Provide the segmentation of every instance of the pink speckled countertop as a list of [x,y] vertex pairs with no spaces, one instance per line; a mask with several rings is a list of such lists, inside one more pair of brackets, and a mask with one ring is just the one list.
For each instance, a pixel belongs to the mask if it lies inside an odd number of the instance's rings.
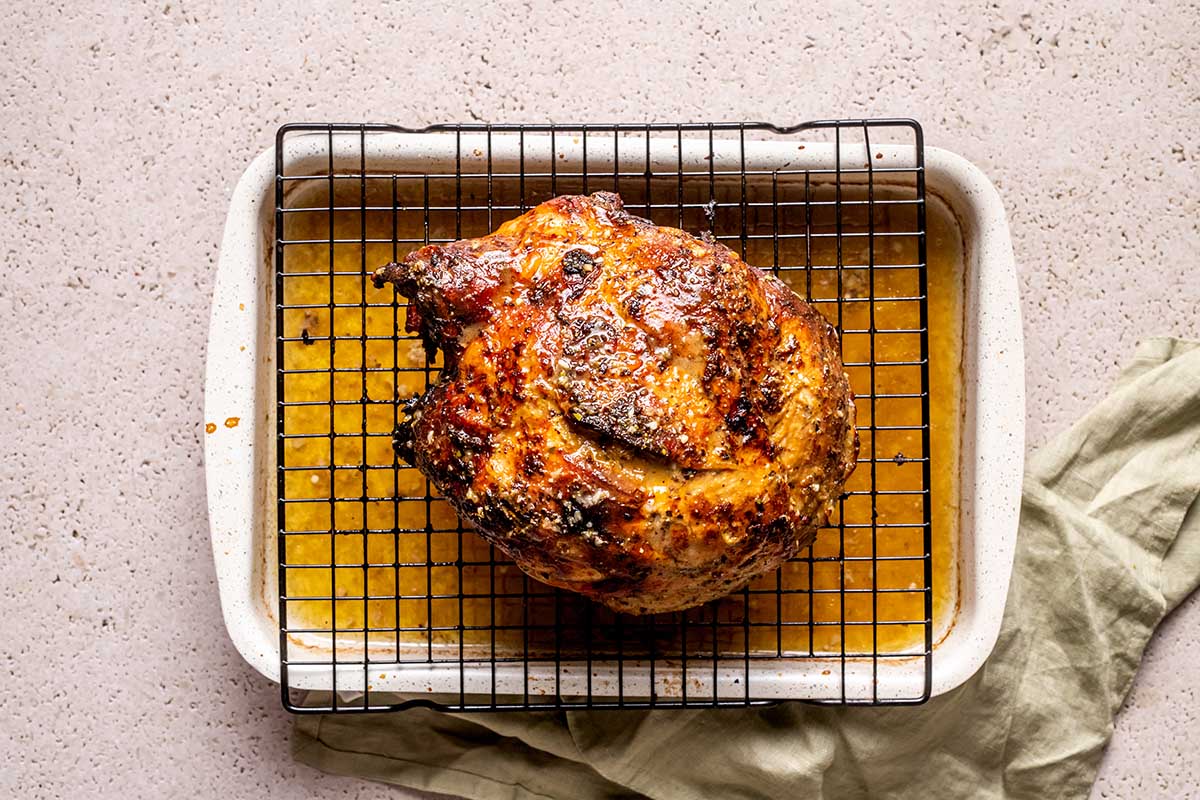
[[[1195,266],[1200,249],[1200,7],[1176,0],[1127,8],[1104,2],[964,4],[937,15],[918,0],[788,9],[790,4],[668,3],[651,15],[594,2],[583,12],[541,3],[440,11],[431,3],[324,5],[302,14],[263,8],[221,15],[188,2],[161,0],[152,4],[10,3],[0,37],[3,260],[0,313],[10,332],[0,340],[4,458],[0,466],[4,551],[0,564],[0,605],[5,619],[0,656],[0,797],[157,797],[182,784],[193,797],[375,797],[381,788],[292,765],[277,689],[243,663],[224,633],[209,550],[201,453],[203,348],[218,243],[229,193],[250,158],[269,145],[279,123],[298,120],[489,121],[797,120],[836,116],[913,116],[924,122],[928,142],[960,152],[992,176],[1008,207],[1022,283],[1029,395],[1027,426],[1033,448],[1076,418],[1103,392],[1138,338],[1152,334],[1200,335]],[[1191,667],[1200,660],[1200,600],[1194,598],[1159,631],[1122,717],[1093,796],[1182,797],[1199,784],[1200,704]]]

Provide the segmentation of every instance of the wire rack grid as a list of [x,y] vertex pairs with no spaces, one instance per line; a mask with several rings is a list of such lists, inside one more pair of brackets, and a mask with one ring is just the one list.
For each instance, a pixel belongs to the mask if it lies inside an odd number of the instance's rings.
[[[278,612],[283,703],[291,712],[382,711],[419,705],[455,710],[748,706],[793,699],[838,703],[922,703],[930,694],[934,634],[931,550],[929,340],[923,141],[917,122],[891,119],[819,121],[784,128],[758,123],[615,125],[441,125],[417,130],[392,125],[292,124],[277,132],[274,258]],[[366,277],[375,267],[426,244],[481,235],[552,196],[603,190],[620,193],[630,212],[693,232],[707,231],[752,263],[781,277],[837,325],[858,405],[863,453],[836,515],[811,548],[726,599],[686,612],[630,618],[536,582],[462,524],[423,476],[396,458],[390,442],[404,399],[437,381],[439,361],[403,330],[407,305],[388,288],[376,291]],[[767,140],[802,152],[816,140],[832,145],[832,163],[756,164],[753,143]],[[766,677],[799,665],[818,666],[816,688],[781,694]],[[880,665],[901,665],[916,677],[907,693],[880,692]],[[403,149],[413,136],[437,136],[446,158],[403,160]],[[305,137],[315,158],[284,157],[293,138]],[[883,162],[880,142],[895,142],[904,157]],[[407,674],[428,683],[398,694]],[[868,675],[863,689],[848,681],[848,670]]]

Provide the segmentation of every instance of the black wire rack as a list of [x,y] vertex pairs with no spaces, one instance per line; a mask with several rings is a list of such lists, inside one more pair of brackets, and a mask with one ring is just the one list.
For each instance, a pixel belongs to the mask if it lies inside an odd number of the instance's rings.
[[[268,583],[277,578],[283,704],[292,712],[383,711],[419,705],[454,711],[485,710],[747,706],[793,699],[835,703],[921,703],[930,695],[934,638],[931,530],[929,325],[924,158],[921,127],[909,119],[818,121],[787,127],[758,123],[611,125],[439,125],[419,129],[373,124],[290,124],[277,131],[274,221],[278,562],[268,561]],[[365,277],[376,267],[426,244],[479,236],[552,196],[601,190],[617,191],[630,212],[696,233],[706,230],[749,261],[780,276],[837,325],[858,405],[862,453],[839,509],[814,546],[729,597],[686,612],[639,617],[618,615],[579,596],[539,584],[463,525],[422,475],[396,459],[390,443],[402,401],[436,381],[439,364],[404,327],[406,305],[389,287],[376,291]]]

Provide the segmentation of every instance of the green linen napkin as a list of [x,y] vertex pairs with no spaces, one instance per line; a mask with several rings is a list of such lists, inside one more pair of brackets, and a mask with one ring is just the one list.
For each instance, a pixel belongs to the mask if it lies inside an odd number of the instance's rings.
[[790,703],[764,709],[481,714],[452,715],[417,709],[388,715],[298,717],[293,738],[294,759],[323,770],[473,798],[584,798],[649,796],[653,798],[942,797],[1086,797],[1146,643],[1157,624],[1200,583],[1200,343],[1158,338],[1141,344],[1110,396],[1028,462],[1014,571],[1004,621],[995,650],[980,671],[959,688],[918,707],[839,708]]

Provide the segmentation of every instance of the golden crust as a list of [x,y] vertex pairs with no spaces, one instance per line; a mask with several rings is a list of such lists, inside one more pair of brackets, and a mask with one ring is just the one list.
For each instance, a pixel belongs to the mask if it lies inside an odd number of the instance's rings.
[[408,326],[444,352],[446,366],[437,384],[413,402],[395,441],[400,454],[421,469],[476,529],[538,580],[587,595],[620,612],[651,613],[687,608],[727,594],[812,543],[854,467],[858,450],[853,400],[833,327],[778,280],[748,265],[723,245],[629,215],[615,194],[556,197],[479,239],[423,248],[375,272],[377,286],[388,280],[411,301]]

